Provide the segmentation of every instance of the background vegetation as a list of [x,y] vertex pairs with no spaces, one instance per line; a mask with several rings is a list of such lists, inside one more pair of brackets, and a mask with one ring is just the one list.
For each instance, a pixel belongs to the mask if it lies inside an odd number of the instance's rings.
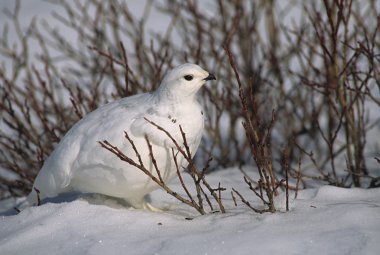
[[[249,180],[250,172],[244,172],[247,184],[255,190],[271,186],[274,193],[288,172],[290,180],[289,188],[298,189],[321,183],[345,187],[378,187],[380,149],[373,140],[379,132],[380,80],[380,7],[377,1],[330,0],[318,1],[224,1],[220,0],[200,1],[147,1],[142,17],[135,15],[126,1],[103,1],[99,0],[53,1],[58,11],[51,16],[75,34],[76,42],[45,22],[32,22],[26,29],[19,21],[20,2],[16,0],[14,9],[3,11],[9,21],[3,25],[0,43],[0,108],[1,112],[0,135],[0,165],[2,173],[0,177],[0,198],[25,195],[30,191],[35,177],[45,160],[69,128],[85,114],[112,100],[157,88],[165,72],[178,64],[189,62],[198,64],[216,75],[217,85],[205,86],[200,93],[200,101],[204,104],[206,119],[205,136],[196,157],[196,163],[205,165],[209,157],[213,157],[208,170],[225,168],[229,166],[255,164],[264,176],[261,180]],[[165,33],[155,31],[147,26],[157,12],[169,19]],[[18,40],[14,43],[9,41],[8,34],[10,30],[16,31]],[[39,45],[31,55],[31,43]]]

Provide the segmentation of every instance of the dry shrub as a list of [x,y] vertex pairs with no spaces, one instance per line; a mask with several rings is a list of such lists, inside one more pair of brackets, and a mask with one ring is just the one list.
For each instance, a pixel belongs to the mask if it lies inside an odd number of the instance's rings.
[[[25,30],[19,22],[19,0],[13,10],[5,12],[9,21],[3,27],[0,43],[0,55],[8,64],[2,64],[0,70],[0,107],[1,111],[0,158],[1,170],[8,175],[0,175],[0,198],[25,195],[32,187],[33,180],[43,162],[68,129],[85,114],[110,100],[155,89],[167,70],[182,62],[194,62],[216,74],[218,85],[203,88],[200,96],[205,108],[206,130],[202,145],[197,154],[196,162],[206,162],[211,155],[214,159],[210,169],[256,163],[259,172],[262,166],[252,148],[254,133],[265,134],[265,156],[269,155],[272,174],[267,184],[252,184],[255,191],[271,186],[274,192],[282,183],[287,168],[290,175],[297,178],[297,186],[305,187],[315,180],[339,186],[369,186],[379,173],[379,168],[368,168],[368,157],[379,157],[379,151],[371,152],[366,150],[369,129],[375,128],[379,120],[367,117],[368,106],[379,107],[380,39],[377,35],[380,26],[379,7],[375,0],[362,3],[352,0],[324,1],[320,3],[298,1],[288,5],[271,1],[208,1],[167,1],[160,3],[147,1],[142,17],[136,17],[125,1],[53,1],[65,11],[52,16],[78,38],[77,45],[47,23],[32,22]],[[147,25],[152,12],[160,12],[171,20],[164,33],[149,32]],[[224,47],[228,47],[235,60],[235,68],[240,75],[241,85],[240,91]],[[17,48],[8,41],[7,30],[17,31]],[[245,137],[241,122],[255,123]],[[241,98],[254,98],[255,104],[248,103],[242,111]],[[30,55],[31,42],[39,44],[36,55]],[[298,10],[299,14],[293,20],[289,15]],[[276,111],[276,122],[272,118],[272,109]],[[284,161],[289,167],[282,167]]]

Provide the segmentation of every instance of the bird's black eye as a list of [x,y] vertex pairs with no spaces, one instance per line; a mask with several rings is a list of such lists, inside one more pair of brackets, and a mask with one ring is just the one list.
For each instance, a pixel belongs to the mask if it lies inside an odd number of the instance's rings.
[[185,80],[190,81],[194,78],[193,77],[192,75],[186,75],[184,76]]

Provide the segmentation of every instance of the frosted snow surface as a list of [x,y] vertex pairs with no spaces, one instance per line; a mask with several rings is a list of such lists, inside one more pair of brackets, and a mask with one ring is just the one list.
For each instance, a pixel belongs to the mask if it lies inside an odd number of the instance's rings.
[[[163,213],[151,212],[123,207],[115,200],[98,196],[91,198],[80,197],[71,201],[66,198],[39,206],[29,208],[16,215],[2,216],[0,222],[0,254],[108,254],[255,254],[379,254],[380,246],[380,189],[346,189],[327,186],[317,189],[301,190],[296,200],[291,199],[291,212],[284,212],[283,195],[277,202],[281,211],[273,214],[268,213],[262,215],[254,213],[241,204],[235,207],[226,192],[224,203],[227,209],[226,215],[218,213],[200,216],[191,208],[179,203],[160,190],[154,192],[151,198],[154,205],[162,206],[171,204],[173,208]],[[211,183],[223,182],[226,188],[234,187],[242,192],[248,199],[253,199],[244,189],[245,185],[237,169],[229,169],[214,173],[207,177]],[[170,185],[176,190],[180,189],[179,183]],[[3,201],[0,206],[4,208],[7,201]]]

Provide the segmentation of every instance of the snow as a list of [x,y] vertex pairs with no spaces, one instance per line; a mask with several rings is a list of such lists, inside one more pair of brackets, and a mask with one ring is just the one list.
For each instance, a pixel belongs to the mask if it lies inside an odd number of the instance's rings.
[[[224,203],[227,210],[227,214],[213,213],[203,216],[198,215],[195,210],[177,201],[161,190],[153,192],[151,199],[154,206],[165,207],[170,206],[170,210],[160,213],[126,208],[116,200],[97,195],[66,195],[37,207],[28,208],[17,215],[12,215],[4,209],[13,205],[3,201],[0,205],[3,209],[0,223],[0,254],[27,254],[31,252],[39,254],[213,254],[301,254],[377,254],[380,247],[380,189],[346,189],[328,186],[300,191],[297,199],[291,199],[291,209],[288,213],[284,209],[284,197],[281,193],[276,202],[280,210],[276,213],[256,214],[240,202],[236,208],[228,194],[231,187],[238,189],[250,201],[255,200],[246,188],[238,169],[231,168],[215,172],[207,176],[211,184],[222,182],[226,188]],[[176,181],[169,186],[180,192],[180,184]]]

